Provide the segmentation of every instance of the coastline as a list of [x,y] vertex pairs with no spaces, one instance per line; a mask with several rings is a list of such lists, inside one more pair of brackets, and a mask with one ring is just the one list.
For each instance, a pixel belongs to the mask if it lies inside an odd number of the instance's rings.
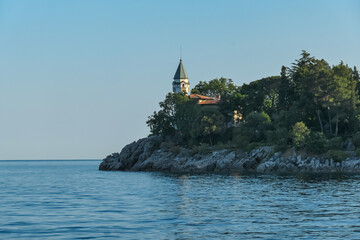
[[193,153],[188,149],[181,147],[177,147],[175,152],[172,148],[161,147],[162,138],[158,136],[150,136],[129,144],[124,147],[120,153],[114,153],[103,159],[99,166],[99,170],[112,171],[138,171],[159,172],[182,173],[287,173],[299,173],[303,172],[316,173],[360,173],[360,158],[356,157],[349,157],[345,160],[340,162],[335,161],[322,156],[316,156],[301,152],[297,152],[293,149],[285,153],[275,152],[273,146],[260,147],[249,152],[245,152],[229,149],[218,150],[203,154]]

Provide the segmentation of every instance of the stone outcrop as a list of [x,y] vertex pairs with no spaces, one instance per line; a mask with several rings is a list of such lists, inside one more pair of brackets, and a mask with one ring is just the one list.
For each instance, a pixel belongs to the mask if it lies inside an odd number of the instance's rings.
[[283,154],[279,152],[275,153],[273,147],[261,147],[250,152],[246,153],[234,150],[227,149],[215,151],[205,154],[193,154],[190,150],[176,146],[176,150],[166,147],[161,146],[162,139],[156,135],[150,137],[141,139],[124,147],[120,153],[114,153],[106,157],[99,166],[99,170],[124,171],[155,171],[185,173],[204,173],[208,172],[221,173],[236,173],[249,172],[266,173],[279,172],[286,173],[309,172],[337,172],[360,173],[360,158],[352,157],[347,158],[345,161],[339,162],[319,156],[311,156],[304,153],[300,154],[293,149],[291,153]]

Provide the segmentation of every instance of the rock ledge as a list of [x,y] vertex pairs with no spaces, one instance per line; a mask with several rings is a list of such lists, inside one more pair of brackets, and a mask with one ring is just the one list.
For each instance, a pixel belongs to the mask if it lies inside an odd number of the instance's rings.
[[269,173],[275,172],[284,173],[311,172],[335,172],[360,173],[360,158],[353,157],[349,158],[342,162],[338,162],[319,156],[306,156],[306,154],[298,154],[294,149],[291,154],[274,153],[273,147],[261,147],[248,153],[225,149],[205,154],[198,154],[192,155],[188,149],[178,147],[176,152],[169,149],[159,147],[162,140],[159,136],[153,136],[144,138],[125,146],[120,153],[114,153],[106,157],[99,166],[99,170],[118,171],[155,171],[181,173],[205,173],[209,172],[220,173],[239,173],[246,172]]

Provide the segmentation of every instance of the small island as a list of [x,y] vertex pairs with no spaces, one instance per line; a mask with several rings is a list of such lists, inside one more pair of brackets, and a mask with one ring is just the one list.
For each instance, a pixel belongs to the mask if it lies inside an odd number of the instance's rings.
[[186,173],[203,173],[207,172],[230,173],[256,172],[260,173],[279,172],[289,173],[304,172],[341,172],[356,173],[360,172],[360,81],[359,72],[356,67],[351,67],[342,62],[332,67],[323,59],[317,59],[304,50],[300,56],[290,67],[282,66],[279,76],[271,76],[237,87],[231,79],[222,78],[199,82],[190,92],[190,83],[181,59],[174,77],[173,92],[167,94],[165,100],[159,103],[160,110],[152,114],[147,122],[151,132],[150,136],[139,140],[124,147],[120,153],[114,153],[106,157],[99,166],[99,170],[144,171],[156,171]]

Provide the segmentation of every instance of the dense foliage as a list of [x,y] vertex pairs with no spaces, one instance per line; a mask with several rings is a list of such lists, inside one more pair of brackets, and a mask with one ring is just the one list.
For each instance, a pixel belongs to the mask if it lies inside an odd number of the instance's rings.
[[[337,142],[340,146],[342,141],[353,137],[355,145],[359,148],[360,112],[360,82],[359,73],[356,67],[352,68],[342,62],[332,67],[324,59],[316,59],[304,50],[299,58],[289,67],[282,66],[279,76],[273,76],[254,81],[237,87],[231,79],[222,78],[212,80],[208,82],[201,82],[192,89],[192,93],[213,97],[221,97],[220,103],[215,106],[209,106],[205,107],[198,105],[196,100],[192,100],[185,94],[179,94],[169,93],[164,101],[160,103],[161,109],[150,116],[147,123],[150,127],[152,134],[170,135],[175,134],[181,135],[185,143],[191,145],[222,143],[245,149],[251,145],[272,144],[283,150],[289,147],[294,147],[316,153],[323,153],[336,148],[341,151],[341,146],[337,148],[332,142]],[[231,124],[233,111],[235,110],[243,115],[243,121],[239,124]],[[342,155],[332,151],[329,155]]]

